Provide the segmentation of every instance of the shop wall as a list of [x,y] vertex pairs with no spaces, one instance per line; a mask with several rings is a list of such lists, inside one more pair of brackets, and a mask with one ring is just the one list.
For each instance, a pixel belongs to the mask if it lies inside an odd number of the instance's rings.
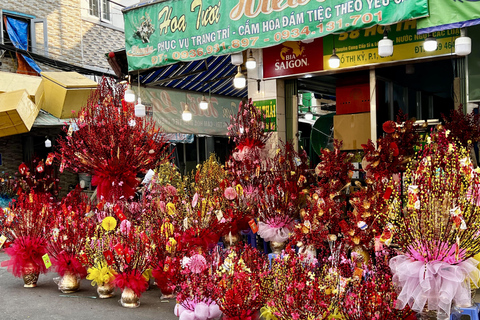
[[2,164],[0,167],[0,172],[9,174],[13,174],[18,171],[18,166],[22,163],[23,159],[22,140],[20,135],[14,135],[16,136],[0,137],[0,152],[2,159]]
[[[14,135],[0,138],[0,151],[2,162],[0,166],[0,173],[10,175],[17,175],[19,165],[23,162],[28,160],[29,154],[35,154],[45,159],[45,154],[38,147],[38,143],[32,142],[32,151],[24,150],[30,144],[23,142],[29,138],[33,141],[39,140],[38,137],[43,141],[46,132],[53,132],[59,129],[33,129],[30,133]],[[66,170],[62,173],[58,172],[58,166],[57,169],[57,177],[59,180],[59,197],[63,197],[66,196],[70,189],[79,183],[78,174]]]
[[[84,67],[106,71],[110,69],[104,54],[112,50],[124,47],[124,35],[123,30],[113,25],[99,22],[97,24],[87,17],[88,13],[88,9],[82,9],[80,0],[47,1],[27,0],[20,1],[14,0],[3,0],[0,5],[0,9],[8,10],[34,16],[39,19],[46,19],[47,23],[46,25],[48,37],[48,57]],[[7,53],[4,58],[1,60],[3,64],[0,68],[3,71],[15,71],[15,65],[10,57]],[[47,67],[40,65],[43,71],[54,71]]]
[[[286,131],[285,108],[285,92],[284,81],[281,79],[275,79],[263,80],[263,63],[262,50],[253,50],[253,55],[257,62],[257,68],[248,71],[247,75],[248,83],[247,82],[249,97],[254,101],[260,101],[274,99],[276,100],[276,124],[277,126],[276,131],[272,132],[272,136],[267,145],[266,149],[270,151],[270,156],[273,157],[278,147],[280,141],[286,141]],[[258,87],[257,79],[261,79],[260,83],[260,87]]]

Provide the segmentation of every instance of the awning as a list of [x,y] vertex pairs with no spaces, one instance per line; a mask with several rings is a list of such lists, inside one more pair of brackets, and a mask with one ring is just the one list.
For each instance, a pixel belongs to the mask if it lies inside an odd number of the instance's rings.
[[[144,87],[161,87],[200,92],[207,94],[208,93],[240,98],[247,97],[248,88],[238,89],[233,86],[233,79],[237,72],[237,67],[231,63],[230,54],[223,56],[214,56],[200,60],[188,62],[181,62],[161,67],[131,73],[131,83],[138,83],[138,73],[140,76],[140,84]],[[108,61],[119,78],[124,78],[128,73],[128,66],[126,52],[123,48],[109,55]]]
[[429,1],[429,6],[430,16],[418,20],[417,29],[418,34],[432,33],[435,32],[452,29],[469,27],[480,24],[480,2],[474,0],[464,1],[440,0],[433,1]]

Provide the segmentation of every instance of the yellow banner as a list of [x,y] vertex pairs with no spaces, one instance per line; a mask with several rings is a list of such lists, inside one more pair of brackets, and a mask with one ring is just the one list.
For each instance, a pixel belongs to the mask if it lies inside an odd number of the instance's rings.
[[[340,68],[346,68],[371,64],[412,59],[450,54],[454,53],[455,41],[460,35],[460,29],[454,29],[436,32],[431,35],[437,39],[438,45],[436,50],[432,52],[426,52],[422,46],[427,34],[416,35],[416,28],[402,28],[400,24],[400,27],[392,26],[388,36],[394,43],[393,55],[386,57],[380,57],[378,54],[378,41],[383,38],[383,27],[373,27],[377,29],[366,29],[356,37],[352,38],[350,33],[335,35],[335,43],[336,53],[340,60]],[[333,44],[333,39],[324,39],[324,70],[332,70],[329,66],[328,61],[332,53],[333,45],[325,46],[325,43],[329,44]]]

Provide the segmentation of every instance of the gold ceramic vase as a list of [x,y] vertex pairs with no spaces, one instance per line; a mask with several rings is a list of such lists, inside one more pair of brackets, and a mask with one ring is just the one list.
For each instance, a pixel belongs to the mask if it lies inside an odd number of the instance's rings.
[[29,288],[36,287],[39,276],[39,273],[38,268],[32,261],[25,266],[23,267],[22,274],[23,272],[24,287]]
[[39,273],[37,272],[31,272],[33,273],[23,274],[24,286],[24,287],[29,288],[36,287],[39,275]]
[[316,258],[316,249],[314,245],[307,245],[305,246],[301,246],[299,249],[299,254],[305,256],[306,258],[310,258],[312,259]]
[[425,307],[423,311],[417,314],[418,319],[425,320],[449,320],[450,318],[451,317],[442,312],[439,313],[438,311],[434,310],[429,310]]
[[357,253],[357,257],[354,259],[353,260],[356,264],[358,268],[361,268],[363,263],[367,264],[369,262],[370,258],[370,256],[368,252],[364,246],[362,245],[357,245],[353,247],[352,252],[353,252]]
[[99,298],[103,299],[110,298],[114,296],[114,285],[112,282],[108,282],[97,286],[97,293],[99,297]]
[[139,298],[132,289],[128,288],[125,288],[122,293],[120,302],[123,307],[130,308],[136,308],[140,306]]
[[223,240],[224,248],[227,249],[232,246],[236,245],[241,239],[241,235],[238,233],[229,233],[223,237]]
[[270,247],[272,251],[273,254],[281,254],[283,249],[286,247],[286,242],[279,242],[271,241],[270,243]]
[[63,293],[72,293],[78,291],[80,286],[80,277],[69,272],[66,272],[64,276],[59,280],[58,285],[59,290]]

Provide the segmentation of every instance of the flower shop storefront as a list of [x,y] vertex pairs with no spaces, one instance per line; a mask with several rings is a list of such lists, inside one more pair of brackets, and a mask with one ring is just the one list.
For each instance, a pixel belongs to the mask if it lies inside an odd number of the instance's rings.
[[[353,153],[342,151],[344,141],[334,140],[332,149],[322,148],[319,153],[320,163],[312,171],[306,151],[295,148],[295,142],[279,141],[272,153],[269,142],[289,130],[286,124],[291,117],[288,103],[294,103],[294,85],[276,79],[253,81],[256,98],[235,103],[221,95],[208,94],[208,109],[196,109],[204,95],[169,89],[152,92],[143,85],[137,91],[138,103],[127,102],[131,87],[105,77],[72,120],[72,126],[56,139],[57,147],[49,156],[49,165],[56,162],[62,170],[90,173],[97,192],[97,198],[87,197],[78,187],[61,200],[48,193],[8,184],[16,198],[15,203],[0,211],[0,243],[11,259],[1,263],[12,275],[23,279],[25,287],[35,287],[39,277],[51,270],[58,272],[58,289],[66,295],[77,291],[82,277],[92,281],[99,298],[108,299],[120,291],[120,306],[136,309],[145,295],[156,294],[146,289],[155,282],[163,298],[173,299],[172,312],[182,320],[234,319],[238,320],[269,319],[295,320],[326,319],[364,320],[379,319],[448,319],[479,311],[470,294],[479,286],[480,220],[480,173],[470,158],[471,142],[480,140],[480,116],[458,111],[422,136],[422,125],[411,119],[388,120],[381,124],[382,137],[364,145],[363,167],[354,178]],[[251,1],[240,1],[227,9],[223,1],[163,1],[125,11],[127,20],[129,12],[139,11],[130,22],[138,27],[126,31],[126,39],[138,37],[136,46],[127,46],[126,51],[154,62],[175,59],[165,49],[192,24],[199,29],[219,24],[225,30],[214,34],[222,40],[246,31],[239,26],[230,27],[244,15],[252,15],[248,25],[255,26],[254,14],[271,15],[275,29],[275,15],[288,11],[288,17],[311,19],[319,26],[319,4],[308,1],[262,1],[256,13]],[[227,125],[222,128],[234,146],[225,162],[213,155],[183,177],[171,161],[171,148],[161,128],[173,132],[192,132],[197,124],[178,119],[186,111],[189,119],[194,113],[210,130],[216,130],[216,120],[223,116]],[[327,0],[321,3],[324,19],[343,14],[350,16],[357,10],[364,27],[375,17],[390,22],[427,14],[420,1],[349,1],[339,4]],[[129,72],[138,74],[138,84],[169,69],[151,70],[134,62]],[[163,49],[152,58],[154,44],[159,48],[152,32],[164,37]],[[197,34],[183,38],[197,45],[205,40]],[[278,112],[267,121],[263,109],[274,110]],[[196,85],[194,80],[181,77],[182,85]],[[194,66],[188,62],[171,67],[183,69]],[[142,184],[138,176],[154,169]],[[369,16],[369,5],[383,14]],[[303,15],[290,15],[291,10],[303,9]],[[233,38],[230,43],[218,50],[232,50]],[[189,14],[199,13],[198,19],[191,19]],[[302,41],[312,34],[301,33]],[[1,187],[12,180],[3,179]],[[271,132],[273,122],[278,132]],[[293,55],[286,49],[284,57]],[[210,90],[221,90],[218,84]]]
[[[276,115],[276,136],[282,139],[292,139],[296,135],[294,121],[289,116],[293,108],[281,89],[265,82],[263,58],[259,50],[290,41],[309,42],[314,39],[321,40],[332,33],[351,32],[379,25],[390,25],[406,20],[416,19],[428,15],[427,0],[414,4],[405,1],[386,1],[382,3],[346,1],[339,4],[329,1],[319,5],[311,1],[290,1],[281,4],[276,2],[266,1],[257,4],[250,1],[243,1],[226,3],[193,1],[179,2],[168,1],[134,6],[123,10],[125,19],[127,72],[133,79],[142,78],[147,73],[162,69],[166,66],[180,66],[196,61],[208,63],[212,57],[218,58],[238,55],[243,51],[239,61],[233,61],[229,68],[216,77],[207,79],[199,75],[183,74],[182,81],[185,86],[191,84],[197,92],[207,93],[216,90],[216,87],[231,86],[237,78],[247,79],[249,96],[255,101],[275,101]],[[289,60],[300,52],[291,51],[283,59]],[[258,63],[251,70],[246,64],[256,59]],[[309,62],[310,69],[318,67],[318,63]],[[168,77],[156,84],[162,86],[168,81]],[[173,83],[179,82],[176,74],[172,74]],[[290,62],[306,63],[299,60]],[[247,96],[245,91],[241,97]],[[323,68],[312,69],[318,71]]]

